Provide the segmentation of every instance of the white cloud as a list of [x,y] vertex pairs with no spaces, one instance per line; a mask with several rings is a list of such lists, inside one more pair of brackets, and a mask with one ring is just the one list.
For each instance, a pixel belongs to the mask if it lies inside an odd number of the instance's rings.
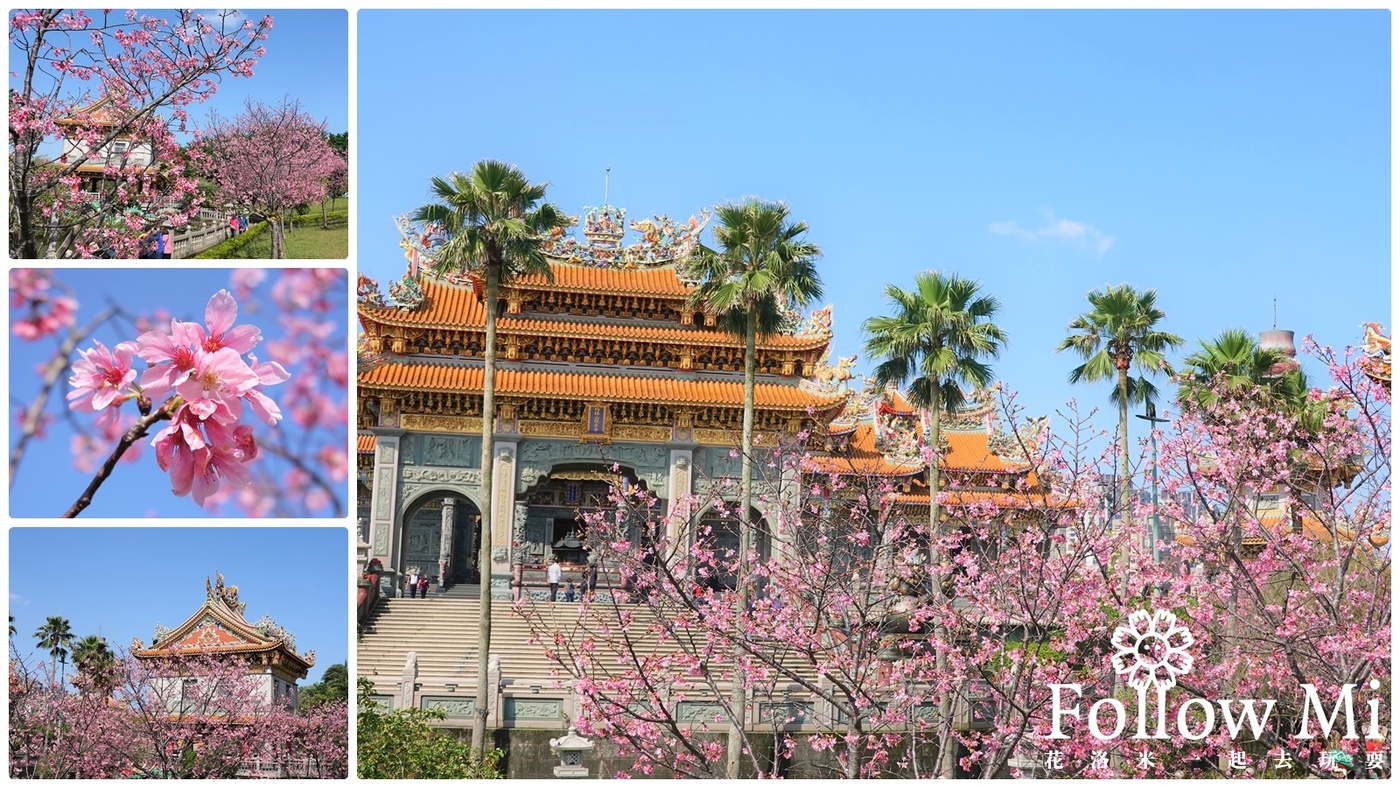
[[1057,218],[1047,210],[1045,225],[1033,230],[1023,228],[1013,221],[996,222],[988,225],[988,230],[994,234],[1015,236],[1029,241],[1052,240],[1092,250],[1100,257],[1112,246],[1116,239],[1104,233],[1092,225],[1087,223],[1068,219]]
[[26,607],[30,604],[30,600],[14,592],[9,592],[9,601],[11,607]]

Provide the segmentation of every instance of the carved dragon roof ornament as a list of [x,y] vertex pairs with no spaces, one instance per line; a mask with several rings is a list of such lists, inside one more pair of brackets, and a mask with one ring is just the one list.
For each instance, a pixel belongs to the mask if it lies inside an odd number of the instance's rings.
[[[659,267],[686,261],[698,246],[700,237],[712,216],[707,209],[681,223],[657,213],[643,220],[627,222],[625,209],[606,204],[601,206],[585,207],[581,216],[570,217],[569,227],[582,226],[583,241],[569,234],[566,228],[555,228],[543,247],[545,256],[555,262],[576,265],[630,269]],[[639,242],[628,245],[623,242],[629,230],[640,235]]]
[[1363,348],[1367,355],[1359,361],[1362,371],[1370,378],[1389,387],[1391,380],[1391,338],[1383,333],[1383,326],[1375,321],[1361,324],[1366,329]]
[[212,585],[206,576],[206,593],[208,598],[221,602],[241,617],[247,605],[238,600],[238,585],[225,585],[223,574],[216,572],[216,582]]

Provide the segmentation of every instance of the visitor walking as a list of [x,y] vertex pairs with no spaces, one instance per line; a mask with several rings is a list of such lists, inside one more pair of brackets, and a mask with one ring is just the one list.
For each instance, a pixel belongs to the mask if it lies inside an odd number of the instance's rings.
[[238,234],[240,226],[239,216],[235,215],[230,215],[228,224],[229,226],[229,238],[231,239]]
[[586,570],[583,585],[583,594],[587,595],[589,591],[596,592],[597,588],[599,568],[596,556],[590,561]]
[[562,575],[562,570],[557,560],[557,557],[552,557],[550,563],[547,568],[547,580],[550,591],[550,602],[557,601],[557,596]]
[[576,600],[576,588],[571,578],[566,584],[564,596],[564,602],[571,603]]
[[419,581],[419,569],[415,567],[410,570],[409,577],[407,583],[410,598],[415,598],[417,593]]
[[164,259],[173,259],[173,235],[168,227],[163,231],[162,235],[164,250]]
[[248,215],[239,215],[239,233],[246,232],[248,226]]
[[419,577],[419,596],[424,599],[428,597],[429,580],[425,573]]
[[166,259],[166,234],[159,230],[154,233],[155,259]]

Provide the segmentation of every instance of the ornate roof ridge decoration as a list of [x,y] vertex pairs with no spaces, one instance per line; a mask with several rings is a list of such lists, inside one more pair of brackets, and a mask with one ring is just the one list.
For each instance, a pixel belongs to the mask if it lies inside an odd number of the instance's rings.
[[[583,242],[568,234],[565,228],[555,228],[545,244],[543,252],[551,261],[573,265],[629,269],[661,267],[687,261],[698,245],[700,236],[712,216],[706,208],[683,223],[678,223],[661,213],[639,221],[626,222],[626,209],[606,204],[600,206],[586,206],[581,215],[570,217],[569,227],[582,226]],[[640,241],[629,246],[623,243],[629,229],[641,235]]]
[[1376,322],[1369,322],[1361,325],[1366,330],[1363,342],[1363,349],[1366,354],[1359,362],[1362,372],[1375,381],[1389,388],[1391,381],[1391,338],[1383,333],[1384,326]]
[[[923,470],[922,448],[928,439],[929,426],[920,411],[912,407],[898,390],[890,386],[881,391],[870,378],[862,378],[864,384],[858,392],[851,392],[844,408],[827,427],[826,434],[834,454],[855,451],[864,457],[862,466],[881,474],[903,476]],[[940,430],[945,469],[988,473],[1019,474],[1034,470],[1041,447],[1048,434],[1049,417],[1029,417],[1009,433],[1003,429],[995,401],[1002,384],[998,382],[989,387],[973,392],[966,405],[953,414],[944,416]],[[956,456],[973,448],[968,442],[980,443],[978,436],[985,436],[986,458],[969,455],[959,460]],[[871,464],[876,456],[883,461]]]
[[149,648],[134,638],[132,642],[132,653],[139,658],[167,657],[182,653],[241,653],[282,652],[295,664],[308,668],[315,664],[314,651],[298,655],[293,635],[266,615],[256,623],[249,623],[243,616],[246,604],[238,600],[238,586],[225,585],[223,575],[216,572],[216,584],[206,579],[206,597],[199,609],[183,623],[171,630],[157,624],[152,644]]

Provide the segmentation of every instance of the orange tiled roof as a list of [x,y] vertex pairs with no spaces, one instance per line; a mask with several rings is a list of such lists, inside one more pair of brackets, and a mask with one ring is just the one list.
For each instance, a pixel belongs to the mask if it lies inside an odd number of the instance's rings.
[[[605,322],[499,315],[497,324],[499,332],[524,335],[588,338],[601,336],[623,339],[694,345],[739,346],[743,340],[726,332],[696,327],[646,325],[632,322]],[[469,288],[429,278],[423,284],[425,297],[423,306],[413,311],[403,311],[389,307],[361,307],[361,311],[377,323],[400,326],[422,326],[484,329],[486,318],[485,307]],[[806,350],[825,347],[830,337],[772,335],[758,338],[758,348],[769,349]],[[617,273],[636,274],[641,272],[623,271]],[[622,292],[633,292],[623,287]]]
[[549,281],[545,276],[537,274],[526,275],[513,280],[510,286],[519,289],[545,289],[597,293],[620,293],[678,298],[688,297],[690,290],[679,278],[674,265],[645,269],[622,269],[552,263],[553,281]]
[[377,438],[373,435],[358,434],[357,437],[357,453],[374,453],[377,445]]
[[881,408],[886,412],[904,415],[917,415],[917,411],[908,401],[902,393],[896,389],[892,388],[887,390],[881,404]]
[[920,464],[900,464],[891,462],[875,448],[875,429],[870,423],[859,423],[849,439],[847,451],[827,456],[814,456],[804,459],[804,470],[816,473],[859,474],[872,474],[886,476],[908,476],[922,473],[925,467]]
[[[1301,533],[1310,539],[1318,541],[1331,541],[1332,531],[1317,518],[1309,515],[1304,515],[1301,519]],[[1291,525],[1281,512],[1273,511],[1260,514],[1257,519],[1262,527],[1272,530],[1278,530]],[[1389,539],[1378,529],[1368,537],[1368,541],[1375,547],[1379,548],[1387,544]],[[1337,527],[1337,536],[1344,542],[1356,540],[1356,531],[1343,527]],[[1265,544],[1265,537],[1258,535],[1243,536],[1242,543],[1253,546]],[[1175,538],[1178,543],[1188,545],[1194,543],[1194,538],[1184,533],[1177,533]]]
[[[982,491],[978,490],[945,490],[940,493],[940,501],[942,506],[968,506],[987,503],[1004,508],[1069,508],[1073,503],[1053,493]],[[925,491],[898,495],[894,498],[898,503],[909,505],[918,505],[927,507],[929,503],[929,494]]]
[[274,651],[283,653],[289,659],[289,665],[300,670],[303,676],[314,663],[314,657],[300,655],[279,637],[269,637],[247,622],[240,613],[228,607],[220,598],[210,594],[198,610],[186,621],[173,629],[150,648],[132,648],[132,654],[139,658],[152,658],[187,652],[211,651],[222,653],[254,653]]
[[[875,431],[873,425],[862,422],[850,439],[848,453],[825,457],[812,457],[809,462],[815,472],[838,473],[874,473],[883,475],[906,476],[921,472],[923,467],[917,464],[904,465],[890,462],[875,448]],[[987,432],[978,430],[971,431],[945,430],[941,432],[950,447],[943,457],[939,468],[946,470],[1009,473],[1027,470],[1024,465],[1011,465],[994,453],[989,446]]]
[[[689,405],[741,405],[743,401],[743,384],[741,380],[696,378],[679,380],[673,376],[599,371],[497,369],[496,394],[501,395],[529,395],[591,400]],[[407,390],[477,392],[482,391],[484,370],[481,366],[425,361],[409,361],[395,359],[359,374],[358,382],[361,387]],[[806,391],[794,385],[758,383],[755,388],[756,405],[761,408],[783,410],[828,409],[843,404],[845,395],[822,395]]]

